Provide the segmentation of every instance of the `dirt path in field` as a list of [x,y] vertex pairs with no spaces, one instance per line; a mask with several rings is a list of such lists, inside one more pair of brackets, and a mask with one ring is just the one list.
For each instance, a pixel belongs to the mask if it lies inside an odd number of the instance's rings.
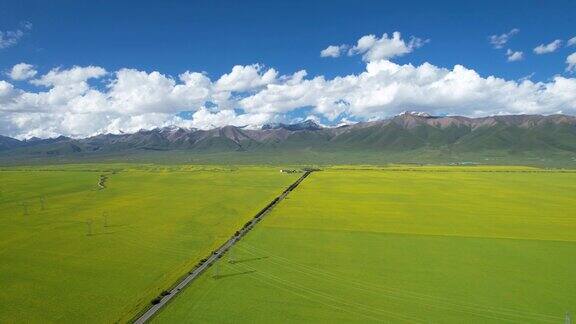
[[105,189],[106,188],[106,184],[107,176],[105,175],[100,175],[99,178],[98,182],[98,186],[99,190]]
[[209,256],[198,263],[192,271],[182,279],[169,291],[164,292],[153,301],[150,306],[145,312],[135,319],[134,324],[142,324],[147,322],[162,308],[183,289],[212,265],[220,258],[236,243],[259,223],[263,218],[306,178],[309,176],[312,171],[306,171],[301,177],[292,184],[277,197],[259,212],[230,238]]
[[99,190],[106,189],[107,187],[107,181],[109,177],[118,173],[118,171],[114,170],[112,171],[108,171],[99,175],[98,184],[97,183],[98,187]]

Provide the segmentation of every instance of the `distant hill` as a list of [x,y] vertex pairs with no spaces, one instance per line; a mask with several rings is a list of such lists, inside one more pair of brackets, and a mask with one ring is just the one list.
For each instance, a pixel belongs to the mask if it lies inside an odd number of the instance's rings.
[[297,124],[268,124],[257,130],[231,126],[205,130],[172,127],[144,130],[130,134],[104,134],[82,139],[73,139],[61,136],[53,139],[31,139],[24,142],[0,135],[0,160],[59,157],[72,158],[76,156],[90,157],[109,156],[127,156],[151,151],[162,152],[178,151],[190,154],[205,154],[243,152],[243,156],[252,153],[257,154],[295,152],[305,151],[311,154],[373,154],[410,156],[411,152],[427,152],[436,156],[460,154],[479,154],[483,152],[502,152],[508,155],[521,154],[561,154],[569,156],[576,154],[576,117],[565,115],[514,115],[471,118],[457,116],[439,117],[416,113],[405,113],[388,119],[330,128],[323,127],[310,120]]

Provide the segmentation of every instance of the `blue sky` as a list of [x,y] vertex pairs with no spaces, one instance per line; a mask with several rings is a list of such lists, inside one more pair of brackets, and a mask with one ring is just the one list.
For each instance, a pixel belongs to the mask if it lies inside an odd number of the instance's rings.
[[[427,42],[405,54],[384,58],[400,65],[411,64],[418,67],[426,61],[438,68],[452,69],[456,65],[461,65],[485,78],[491,75],[507,80],[516,80],[530,75],[533,82],[550,83],[556,75],[573,81],[574,73],[567,71],[567,57],[576,51],[576,46],[567,47],[567,41],[576,36],[576,1],[570,1],[389,1],[162,1],[0,1],[0,32],[21,30],[23,34],[15,44],[0,49],[0,70],[5,74],[2,78],[17,90],[37,93],[49,90],[54,84],[37,85],[23,80],[11,80],[6,76],[15,64],[24,62],[33,66],[37,78],[58,67],[61,71],[75,67],[93,66],[105,69],[106,74],[86,81],[90,87],[104,91],[116,72],[125,68],[148,72],[157,71],[166,77],[176,79],[185,71],[204,72],[213,81],[230,72],[233,66],[259,64],[260,74],[272,67],[280,75],[291,75],[300,70],[306,70],[308,80],[321,75],[328,80],[349,75],[357,76],[366,70],[367,62],[358,55],[349,56],[344,53],[338,58],[320,58],[320,51],[330,45],[346,44],[351,48],[363,36],[373,34],[378,38],[397,31],[406,42],[413,36]],[[371,113],[340,113],[338,118],[317,111],[316,115],[325,122],[334,123],[344,119],[365,119],[393,114],[398,108],[386,110],[382,103],[366,109]],[[67,133],[57,127],[52,130],[25,130],[5,112],[4,121],[0,120],[0,131],[14,135]],[[309,113],[311,104],[303,100],[305,105],[272,112],[270,119]],[[500,35],[518,29],[501,49],[495,49],[489,42],[490,35]],[[536,46],[557,40],[562,44],[552,53],[537,55],[532,51]],[[566,108],[557,106],[540,110],[544,113],[572,112],[571,98]],[[506,55],[507,49],[523,52],[521,60],[509,62]],[[487,113],[518,112],[515,108],[504,105]],[[231,94],[235,98],[252,94],[259,89],[252,88]],[[424,109],[434,106],[419,101],[406,104]],[[178,107],[182,111],[197,111],[198,107]],[[13,114],[15,109],[4,104],[4,110]],[[478,113],[463,110],[463,114],[473,115]],[[30,22],[31,28],[23,27]]]
[[[492,74],[508,78],[518,78],[534,73],[535,79],[545,79],[565,70],[565,55],[533,56],[530,51],[537,45],[559,39],[568,39],[576,35],[576,1],[568,1],[285,1],[164,1],[159,5],[158,1],[2,1],[0,5],[0,30],[14,29],[23,21],[33,22],[34,28],[19,45],[2,52],[1,68],[5,69],[24,60],[49,70],[53,66],[96,65],[112,70],[127,67],[177,74],[184,70],[205,71],[212,75],[224,74],[235,64],[262,63],[288,73],[304,68],[311,74],[331,76],[359,72],[364,65],[354,58],[335,61],[321,59],[317,53],[329,44],[351,43],[363,35],[397,31],[432,40],[426,47],[397,61],[417,63],[427,61],[439,66],[465,65],[484,75]],[[511,49],[524,51],[527,55],[524,61],[509,65],[501,51],[493,51],[487,40],[489,35],[505,33],[516,27],[521,31],[509,41]]]

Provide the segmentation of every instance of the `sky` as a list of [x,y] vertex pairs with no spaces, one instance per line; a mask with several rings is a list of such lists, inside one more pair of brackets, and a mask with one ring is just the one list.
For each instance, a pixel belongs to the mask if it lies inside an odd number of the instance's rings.
[[120,133],[173,125],[206,129],[230,124],[255,128],[269,122],[294,122],[311,118],[325,126],[384,118],[406,111],[421,111],[436,115],[461,115],[473,117],[501,114],[576,114],[576,1],[338,1],[26,1],[0,0],[0,134],[18,138],[66,136],[83,137],[103,133]]

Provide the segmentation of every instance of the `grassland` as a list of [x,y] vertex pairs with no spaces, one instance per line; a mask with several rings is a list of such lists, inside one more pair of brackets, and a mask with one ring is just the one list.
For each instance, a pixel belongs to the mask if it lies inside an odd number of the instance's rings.
[[[296,179],[297,175],[279,174],[276,168],[250,167],[235,168],[182,166],[118,165],[77,165],[7,169],[0,170],[0,323],[19,323],[48,322],[71,323],[126,321],[142,309],[156,296],[227,238],[248,219]],[[106,175],[105,189],[98,190],[99,175]]]
[[200,152],[181,150],[164,151],[144,150],[125,152],[70,155],[48,155],[14,156],[7,154],[0,154],[0,165],[12,165],[33,164],[41,166],[47,164],[92,163],[96,162],[105,163],[115,163],[119,162],[145,164],[153,163],[170,165],[177,164],[238,165],[270,165],[275,166],[288,164],[307,165],[313,164],[324,165],[360,164],[383,165],[392,163],[417,164],[425,163],[437,165],[464,162],[471,162],[494,165],[527,165],[541,167],[568,168],[576,168],[576,155],[568,153],[542,152],[527,152],[514,154],[510,152],[500,150],[476,152],[449,152],[423,148],[415,150],[403,151],[389,151],[383,152],[375,149],[362,151],[340,151],[334,152],[309,149],[256,151],[212,152]]
[[387,169],[342,167],[312,174],[253,231],[231,250],[231,255],[221,259],[219,276],[207,273],[189,287],[155,318],[158,323],[207,322],[233,323],[322,322],[428,322],[561,323],[566,312],[576,313],[576,211],[576,173],[540,172],[526,168],[510,168],[513,172],[503,172],[506,168],[467,167],[463,168],[424,168],[410,171],[406,166]]

